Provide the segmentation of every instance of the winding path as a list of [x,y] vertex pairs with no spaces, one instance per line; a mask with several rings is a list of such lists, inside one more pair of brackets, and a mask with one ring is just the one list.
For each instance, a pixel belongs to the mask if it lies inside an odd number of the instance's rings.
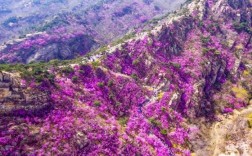
[[[215,123],[212,127],[210,131],[211,140],[210,141],[210,148],[213,152],[212,156],[251,156],[252,154],[252,147],[249,145],[252,143],[251,139],[247,136],[251,136],[252,130],[248,128],[247,119],[248,114],[252,113],[252,105],[250,105],[244,109],[240,111],[236,111],[231,115],[226,116],[222,116],[222,121]],[[238,141],[229,140],[229,137],[233,135],[237,137]],[[244,133],[245,131],[245,134],[241,134]]]

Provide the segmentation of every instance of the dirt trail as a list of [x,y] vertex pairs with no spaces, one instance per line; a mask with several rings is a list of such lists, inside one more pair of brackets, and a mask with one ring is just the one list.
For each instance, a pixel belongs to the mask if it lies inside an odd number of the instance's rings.
[[214,124],[211,129],[210,132],[210,137],[211,137],[209,150],[212,150],[212,156],[251,156],[252,154],[252,130],[248,125],[248,120],[247,116],[252,113],[252,105],[250,105],[250,106],[240,111],[236,111],[231,115],[225,116],[221,116],[221,121]]

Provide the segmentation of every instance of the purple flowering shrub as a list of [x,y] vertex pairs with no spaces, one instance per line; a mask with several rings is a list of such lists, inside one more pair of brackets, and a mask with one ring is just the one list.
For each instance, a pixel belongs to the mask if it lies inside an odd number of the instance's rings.
[[[85,34],[85,28],[81,27],[79,27],[70,31],[63,27],[61,27],[50,31],[51,32],[44,32],[40,34],[37,34],[33,36],[25,38],[25,39],[12,44],[8,44],[6,48],[1,51],[0,52],[1,54],[0,61],[4,61],[9,63],[22,62],[27,63],[27,58],[28,58],[33,55],[35,51],[38,51],[47,47],[51,45],[52,47],[57,44],[61,46],[65,45],[69,45],[71,50],[75,51],[74,52],[78,51],[78,55],[83,55],[87,53],[90,49],[93,43],[92,39]],[[80,40],[80,43],[76,44],[76,40]]]
[[[248,43],[252,36],[246,32],[236,32],[229,24],[232,20],[224,23],[220,20],[213,20],[222,15],[210,13],[205,16],[202,22],[199,18],[200,11],[194,11],[192,16],[187,16],[162,28],[156,35],[150,35],[136,40],[132,40],[124,44],[118,49],[95,62],[74,65],[67,67],[56,67],[48,72],[55,74],[54,85],[40,83],[40,87],[45,90],[50,90],[53,109],[42,117],[4,117],[0,120],[3,124],[0,128],[0,151],[3,156],[12,153],[25,153],[29,155],[141,155],[151,156],[155,155],[159,156],[168,155],[184,155],[189,156],[192,151],[189,137],[192,131],[197,131],[195,125],[201,118],[205,121],[214,121],[217,113],[232,113],[234,109],[239,109],[246,106],[251,96],[251,72],[247,65],[251,63],[251,47]],[[31,88],[37,88],[36,83],[26,83]],[[209,6],[216,5],[213,1],[208,0]],[[231,32],[235,36],[229,37],[230,33],[223,32]]]

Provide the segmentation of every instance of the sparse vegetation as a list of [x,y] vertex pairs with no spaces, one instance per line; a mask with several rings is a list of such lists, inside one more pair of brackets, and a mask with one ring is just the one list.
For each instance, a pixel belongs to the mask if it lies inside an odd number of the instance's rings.
[[121,126],[125,126],[127,123],[129,119],[129,118],[125,116],[126,117],[122,117],[118,119],[119,123]]
[[99,107],[101,106],[101,102],[97,100],[94,101],[94,106]]
[[105,86],[104,82],[99,82],[98,81],[97,86],[101,88]]
[[79,82],[78,81],[78,77],[77,76],[73,76],[72,78],[72,82],[75,83]]
[[201,38],[200,38],[203,46],[204,46],[210,43],[211,40],[210,37],[207,37],[201,36]]

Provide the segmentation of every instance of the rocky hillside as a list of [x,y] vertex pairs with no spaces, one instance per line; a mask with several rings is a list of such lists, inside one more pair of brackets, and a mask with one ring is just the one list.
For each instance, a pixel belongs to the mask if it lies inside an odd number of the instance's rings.
[[[1,65],[0,69],[12,73],[19,73],[23,88],[36,91],[33,95],[48,95],[50,103],[44,114],[38,116],[32,113],[27,113],[11,115],[2,115],[0,119],[0,151],[2,155],[116,155],[170,156],[177,155],[189,156],[194,155],[252,155],[250,134],[252,122],[250,106],[252,97],[252,89],[251,82],[252,78],[251,23],[251,9],[252,5],[250,0],[195,0],[176,13],[163,20],[152,31],[140,33],[121,44],[103,49],[89,56],[68,62],[51,61],[49,64],[41,63],[25,65]],[[32,112],[37,103],[27,103],[26,112]],[[7,104],[3,103],[1,108],[8,108]],[[38,105],[44,105],[45,100]],[[13,114],[14,109],[7,114]],[[2,95],[3,99],[9,95]],[[242,115],[237,118],[238,113]],[[43,110],[38,107],[38,111]]]
[[0,115],[3,116],[15,116],[38,115],[42,114],[48,109],[50,109],[51,105],[49,99],[49,94],[45,92],[44,93],[39,91],[28,89],[20,83],[20,79],[15,75],[9,73],[5,73],[4,72],[0,73],[0,92],[1,90],[0,99]]
[[72,59],[85,54],[96,48],[119,38],[131,29],[139,26],[155,17],[161,16],[179,7],[185,0],[172,1],[172,0],[121,0],[91,0],[93,1],[85,0],[42,0],[24,0],[18,1],[8,0],[6,1],[0,1],[0,31],[2,32],[0,36],[0,62],[16,63],[15,62],[29,63],[33,61],[48,61],[54,59]]

